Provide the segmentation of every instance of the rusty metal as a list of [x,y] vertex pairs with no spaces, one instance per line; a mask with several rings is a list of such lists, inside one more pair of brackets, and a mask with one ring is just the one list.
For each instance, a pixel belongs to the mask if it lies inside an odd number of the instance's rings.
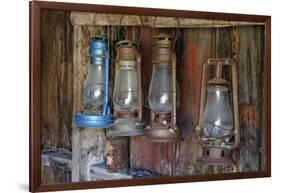
[[[199,108],[199,121],[198,125],[195,129],[199,142],[203,148],[203,155],[197,160],[204,163],[212,165],[229,165],[234,164],[233,155],[233,150],[237,148],[240,142],[239,118],[238,111],[238,101],[237,74],[236,63],[232,59],[226,58],[210,58],[203,66],[201,85],[200,110]],[[206,85],[221,85],[229,87],[231,94],[231,104],[233,115],[234,122],[233,123],[233,131],[230,135],[225,137],[222,139],[211,138],[204,135],[203,130],[203,117],[204,107],[206,103]],[[226,66],[230,68],[231,76],[231,80],[225,80],[222,76],[222,66]],[[206,80],[208,67],[216,67],[214,78],[210,80]],[[224,152],[223,155],[225,156],[221,156],[222,152]]]
[[[141,56],[138,50],[138,43],[133,41],[127,40],[123,40],[125,41],[121,41],[116,44],[118,46],[117,51],[116,61],[117,69],[118,70],[122,68],[124,69],[128,69],[133,68],[137,70],[138,96],[142,96],[140,69],[141,61]],[[114,112],[117,118],[127,118],[133,119],[136,121],[141,121],[142,117],[142,97],[139,97],[139,102],[138,100],[139,105],[139,109],[135,112]],[[126,64],[128,63],[132,65],[130,65]],[[121,61],[123,62],[121,64],[120,60]],[[129,116],[126,114],[130,114]]]
[[211,147],[204,146],[203,149],[203,156],[197,160],[201,162],[210,165],[232,165],[235,163],[233,159],[232,158],[232,150],[227,148],[222,147],[218,147],[210,146]]
[[237,26],[233,26],[231,34],[232,44],[232,58],[233,60],[237,65],[238,61],[238,53],[239,49],[240,39],[239,27]]
[[128,142],[128,138],[124,137],[120,138],[108,138],[106,142],[106,160],[107,170],[110,172],[127,172],[128,170],[129,160],[129,156],[128,151],[129,147]]
[[147,139],[154,142],[173,142],[180,141],[182,140],[180,130],[177,128],[172,128],[166,127],[161,124],[157,123],[153,123],[152,125],[145,128],[144,133]]
[[147,139],[154,142],[165,142],[178,141],[182,140],[181,135],[180,129],[176,126],[176,94],[177,96],[176,87],[176,55],[174,49],[174,43],[176,40],[172,41],[175,37],[165,34],[159,34],[153,36],[153,48],[152,59],[151,63],[155,65],[171,65],[172,93],[172,111],[168,113],[156,112],[151,111],[150,122],[150,126],[148,126],[144,129],[144,133]]
[[126,111],[122,112],[114,110],[114,117],[116,121],[112,125],[108,130],[107,135],[112,137],[115,136],[128,136],[143,135],[143,129],[144,125],[145,124],[141,123],[142,117],[142,97],[141,74],[141,56],[139,52],[138,46],[139,46],[137,42],[132,41],[128,40],[124,40],[117,43],[116,66],[116,75],[118,72],[118,70],[129,70],[133,69],[137,71],[137,81],[138,103],[138,109],[133,112],[128,112]]

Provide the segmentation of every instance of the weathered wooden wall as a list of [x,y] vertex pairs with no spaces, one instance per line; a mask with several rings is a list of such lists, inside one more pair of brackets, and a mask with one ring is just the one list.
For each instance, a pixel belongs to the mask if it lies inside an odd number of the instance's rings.
[[264,105],[264,64],[264,27],[252,26],[246,26],[240,29],[240,45],[238,57],[239,74],[239,87],[238,85],[239,93],[240,115],[240,121],[241,143],[237,156],[238,159],[239,171],[255,171],[263,169],[264,163],[262,151],[264,123],[263,119],[264,117],[263,111]]
[[72,159],[71,152],[65,149],[45,149],[42,153],[41,158],[42,162],[41,169],[41,179],[43,184],[58,183],[70,183],[71,181],[72,161]]
[[42,11],[42,48],[41,52],[42,56],[42,127],[42,144],[55,147],[61,146],[70,149],[71,147],[71,141],[73,101],[73,59],[73,29],[69,19],[69,12],[61,11]]
[[[177,73],[180,90],[180,107],[178,111],[178,124],[182,131],[184,141],[177,143],[152,143],[145,140],[143,136],[130,138],[130,167],[145,169],[167,175],[184,175],[238,171],[255,171],[263,169],[264,162],[262,153],[263,135],[263,87],[264,79],[263,75],[264,31],[264,26],[240,26],[239,31],[240,37],[238,51],[239,109],[240,121],[241,143],[237,151],[237,166],[228,168],[207,166],[199,164],[196,160],[201,152],[194,130],[198,120],[199,102],[202,64],[210,57],[232,57],[232,27],[215,28],[181,28],[177,45]],[[71,25],[69,12],[58,11],[43,11],[42,24],[42,119],[42,144],[53,146],[60,146],[68,148],[74,147],[71,151],[76,152],[73,158],[77,163],[87,165],[104,161],[105,151],[105,136],[104,131],[72,128],[72,116],[74,112],[82,109],[82,98],[81,93],[87,70],[87,51],[90,38],[95,34],[105,33],[105,27],[99,27],[92,25]],[[141,42],[141,49],[143,57],[142,66],[142,76],[144,96],[146,100],[153,67],[150,64],[152,45],[151,39],[152,31],[150,27],[144,27]],[[149,110],[144,107],[144,121],[149,122]],[[77,170],[80,176],[89,173],[78,167]],[[72,129],[75,137],[72,139]],[[87,180],[87,175],[82,179]]]

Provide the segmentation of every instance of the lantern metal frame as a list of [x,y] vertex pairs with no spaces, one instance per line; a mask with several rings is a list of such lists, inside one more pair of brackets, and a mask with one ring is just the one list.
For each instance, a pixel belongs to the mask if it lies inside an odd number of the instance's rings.
[[[209,58],[206,63],[203,64],[201,84],[201,90],[200,105],[198,125],[195,129],[199,142],[202,147],[202,156],[198,158],[199,162],[210,165],[231,165],[235,163],[233,151],[235,149],[239,146],[240,140],[239,122],[238,107],[238,97],[237,72],[236,63],[232,59],[226,58]],[[214,138],[204,135],[203,128],[203,115],[205,107],[206,101],[206,91],[207,85],[214,85],[228,87],[231,93],[230,97],[230,101],[233,115],[233,129],[231,133],[221,139]],[[230,77],[230,81],[223,79],[222,74],[222,67],[226,65],[229,69]],[[207,80],[207,73],[210,66],[215,67],[215,77],[211,79]]]
[[[101,113],[99,114],[84,114],[81,112],[75,113],[73,123],[74,125],[79,127],[94,128],[105,128],[109,127],[110,124],[113,123],[113,117],[111,113],[110,105],[109,100],[109,65],[110,67],[109,58],[110,54],[108,38],[103,36],[95,36],[91,38],[90,44],[88,52],[89,60],[88,65],[91,65],[91,63],[93,58],[93,65],[103,65],[104,67],[105,78],[104,85],[104,101]],[[101,51],[106,54],[102,55],[101,56]]]
[[[150,115],[150,125],[145,128],[144,131],[145,136],[149,141],[156,142],[172,142],[181,141],[182,139],[180,130],[177,126],[176,122],[177,96],[177,89],[176,62],[176,58],[175,45],[179,30],[177,26],[175,37],[171,35],[161,33],[156,35],[154,31],[157,18],[157,15],[154,20],[153,35],[154,43],[153,48],[152,59],[151,63],[154,65],[170,65],[171,67],[172,103],[172,111],[169,113],[155,112],[151,110]],[[177,25],[179,27],[179,21],[176,17]]]
[[[142,122],[143,104],[142,82],[141,75],[141,63],[142,59],[140,49],[139,47],[142,34],[143,22],[142,18],[140,15],[139,18],[141,25],[138,41],[134,41],[126,39],[118,42],[116,44],[117,49],[116,50],[115,73],[115,83],[119,69],[129,70],[132,69],[136,69],[137,73],[137,81],[138,103],[138,109],[134,112],[116,111],[114,107],[114,113],[113,111],[115,122],[107,129],[107,136],[110,137],[134,136],[139,135],[143,135],[144,122]],[[121,25],[124,15],[121,16],[119,23],[119,29]],[[136,62],[133,65],[129,62],[134,61]],[[128,64],[122,65],[121,61]],[[120,28],[118,31],[118,36],[120,36],[119,32]],[[114,90],[116,89],[114,86]]]
[[[116,61],[116,67],[115,74],[117,74],[119,69],[127,69],[129,70],[133,68],[137,70],[137,81],[138,103],[138,109],[134,112],[125,112],[127,111],[122,112],[114,110],[114,115],[115,121],[108,130],[107,135],[112,137],[117,136],[129,136],[142,135],[143,131],[144,123],[142,123],[142,102],[143,98],[142,96],[141,73],[141,56],[138,48],[139,44],[136,42],[129,40],[124,40],[119,42],[115,45],[119,47],[117,48]],[[120,61],[124,62],[125,61],[135,61],[134,65],[125,64],[121,66]],[[124,121],[118,122],[120,118]]]

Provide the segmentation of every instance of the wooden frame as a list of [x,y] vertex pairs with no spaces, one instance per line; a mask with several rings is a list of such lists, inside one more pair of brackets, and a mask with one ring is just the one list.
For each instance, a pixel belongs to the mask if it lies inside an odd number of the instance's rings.
[[[33,1],[28,3],[30,4],[30,91],[30,191],[34,192],[41,191],[51,191],[79,189],[98,188],[124,186],[148,185],[155,184],[176,183],[202,181],[220,180],[235,179],[250,178],[267,177],[271,177],[271,17],[267,16],[236,14],[217,13],[190,11],[154,9],[148,8],[122,7],[87,4],[64,3]],[[49,185],[41,185],[41,72],[41,53],[40,55],[41,45],[40,37],[41,29],[41,13],[42,9],[81,11],[122,14],[137,14],[155,16],[184,17],[203,19],[225,20],[234,21],[257,22],[265,22],[265,53],[264,57],[265,97],[265,131],[264,135],[265,139],[265,159],[266,157],[265,171],[257,172],[248,172],[221,174],[191,175],[192,176],[155,177],[147,179],[118,180],[110,181],[101,181],[89,182]]]

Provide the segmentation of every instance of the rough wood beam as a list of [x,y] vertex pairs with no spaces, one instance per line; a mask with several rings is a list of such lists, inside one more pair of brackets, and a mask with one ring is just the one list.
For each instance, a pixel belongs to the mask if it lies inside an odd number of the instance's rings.
[[[70,18],[72,25],[98,25],[105,26],[109,25],[113,26],[117,26],[120,24],[121,14],[99,14],[87,12],[71,12]],[[199,19],[183,18],[179,18],[179,25],[181,28],[190,27],[225,27],[241,25],[264,25],[264,23],[250,22],[239,22],[233,21],[213,20]],[[177,27],[177,22],[175,18],[171,17],[157,17],[156,24],[156,28],[162,28]],[[137,26],[141,25],[141,21],[138,15],[124,15],[122,21],[122,25],[127,26]],[[147,26],[153,27],[154,25],[155,17],[151,16],[142,16],[143,24]]]

